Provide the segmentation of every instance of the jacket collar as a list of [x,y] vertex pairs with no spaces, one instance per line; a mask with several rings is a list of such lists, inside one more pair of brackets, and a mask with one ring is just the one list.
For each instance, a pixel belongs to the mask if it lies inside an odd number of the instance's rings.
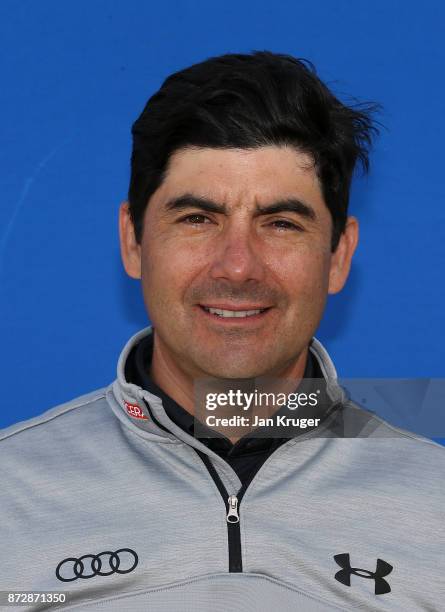
[[[146,336],[153,333],[153,326],[148,326],[131,337],[124,347],[118,360],[117,369],[117,379],[108,387],[107,398],[117,417],[128,427],[143,437],[166,443],[184,442],[198,449],[208,453],[207,447],[176,425],[168,416],[163,407],[161,398],[151,393],[137,385],[126,380],[125,373],[125,366],[131,350]],[[344,400],[344,392],[338,384],[336,369],[327,351],[317,339],[313,338],[310,344],[309,349],[317,360],[327,384],[327,389],[329,396],[335,404]]]

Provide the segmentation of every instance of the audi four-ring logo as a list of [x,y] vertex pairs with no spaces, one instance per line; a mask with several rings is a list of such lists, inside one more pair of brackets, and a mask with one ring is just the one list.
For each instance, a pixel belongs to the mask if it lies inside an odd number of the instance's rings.
[[115,573],[121,574],[125,574],[134,570],[138,563],[138,555],[132,549],[126,548],[122,548],[114,552],[110,551],[105,551],[95,555],[89,553],[78,558],[72,557],[67,558],[60,562],[57,567],[55,572],[57,577],[60,581],[68,582],[76,580],[79,578],[87,579],[96,576],[108,576]]

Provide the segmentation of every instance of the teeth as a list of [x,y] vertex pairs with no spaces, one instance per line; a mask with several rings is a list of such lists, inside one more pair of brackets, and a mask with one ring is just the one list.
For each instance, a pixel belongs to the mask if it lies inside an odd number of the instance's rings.
[[213,314],[223,317],[245,317],[261,313],[264,309],[251,310],[243,311],[236,311],[226,310],[214,308],[206,308],[204,309]]

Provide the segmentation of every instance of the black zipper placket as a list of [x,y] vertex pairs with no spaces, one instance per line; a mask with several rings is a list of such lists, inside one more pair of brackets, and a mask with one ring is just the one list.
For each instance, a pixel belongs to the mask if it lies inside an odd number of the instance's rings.
[[218,489],[222,497],[226,507],[226,518],[228,533],[229,572],[243,572],[241,542],[240,519],[239,510],[242,499],[247,489],[258,470],[254,471],[248,481],[243,484],[237,494],[229,494],[218,473],[211,461],[208,455],[194,448],[201,458]]

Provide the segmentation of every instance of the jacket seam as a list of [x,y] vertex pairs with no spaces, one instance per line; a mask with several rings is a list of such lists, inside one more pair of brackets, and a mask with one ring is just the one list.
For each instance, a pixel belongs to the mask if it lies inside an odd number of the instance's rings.
[[55,414],[51,415],[44,419],[38,422],[34,423],[27,423],[25,422],[21,428],[14,431],[6,434],[0,437],[0,442],[10,438],[17,434],[21,433],[26,430],[42,425],[44,425],[57,418],[58,417],[62,416],[71,411],[77,409],[105,398],[105,391],[101,394],[93,397],[78,404],[68,406],[62,411]]
[[[87,604],[93,606],[100,605],[106,602],[152,593],[157,593],[174,589],[184,586],[207,580],[211,580],[215,574],[206,574],[189,578],[176,583],[171,583],[143,590],[131,591],[109,597],[106,597],[95,600],[90,598],[85,601],[76,603],[66,609],[78,607]],[[243,572],[243,579],[250,579],[254,578],[273,583],[277,586],[293,593],[297,593],[306,598],[316,602],[331,606],[338,610],[344,610],[336,604],[324,598],[312,595],[268,574],[264,574]],[[217,576],[231,576],[228,572],[223,574],[216,574]]]
[[359,406],[355,402],[351,401],[346,402],[344,406],[352,406],[356,410],[370,414],[372,415],[372,419],[376,420],[382,425],[386,428],[391,430],[406,438],[419,442],[423,443],[429,446],[437,447],[445,451],[445,447],[428,438],[424,437],[420,437],[413,433],[402,429],[395,426],[386,421],[381,417],[375,413],[369,411]]

